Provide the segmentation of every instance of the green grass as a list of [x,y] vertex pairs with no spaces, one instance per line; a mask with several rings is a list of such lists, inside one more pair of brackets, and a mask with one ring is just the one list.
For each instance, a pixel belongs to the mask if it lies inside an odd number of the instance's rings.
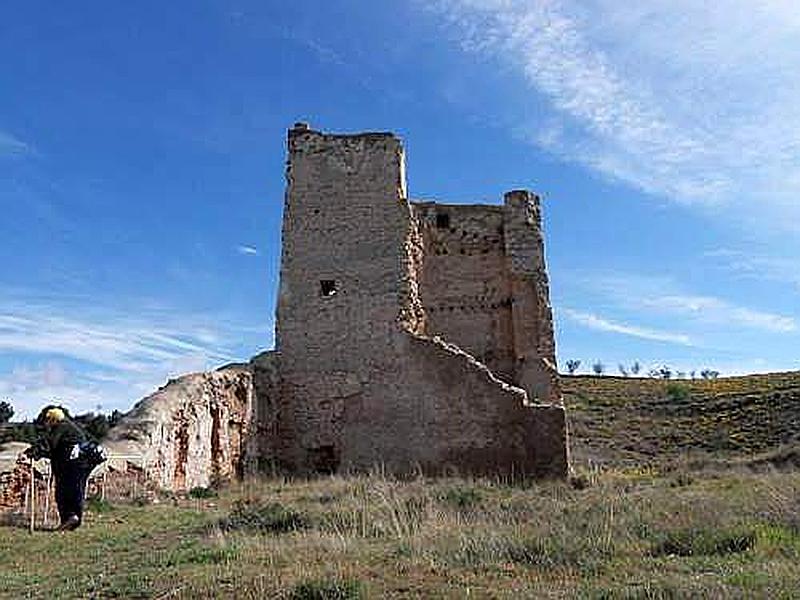
[[554,482],[514,486],[483,479],[424,479],[401,481],[372,476],[289,482],[281,480],[250,481],[219,492],[218,498],[177,500],[144,507],[117,502],[108,510],[88,513],[85,526],[72,533],[37,532],[32,536],[22,527],[0,527],[0,597],[72,598],[235,597],[245,598],[520,597],[647,598],[718,597],[794,597],[800,586],[800,530],[796,516],[800,498],[800,472],[694,471],[688,484],[675,486],[675,474],[640,468],[595,470],[582,488]]

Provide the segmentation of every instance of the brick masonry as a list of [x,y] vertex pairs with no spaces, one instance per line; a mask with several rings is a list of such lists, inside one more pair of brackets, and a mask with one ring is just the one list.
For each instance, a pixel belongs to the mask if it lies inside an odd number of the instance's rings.
[[502,206],[460,206],[408,201],[403,147],[399,139],[388,133],[337,135],[319,133],[301,124],[290,130],[275,352],[269,357],[270,371],[256,396],[259,427],[272,441],[261,445],[261,460],[292,472],[360,471],[379,465],[398,473],[417,471],[566,476],[568,466],[566,423],[555,368],[555,346],[545,263],[539,198],[527,191],[508,192]]

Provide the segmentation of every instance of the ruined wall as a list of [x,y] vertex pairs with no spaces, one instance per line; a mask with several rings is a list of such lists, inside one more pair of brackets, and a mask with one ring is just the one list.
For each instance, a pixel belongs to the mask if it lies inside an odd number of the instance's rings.
[[422,234],[422,266],[419,277],[421,302],[426,315],[425,334],[440,336],[463,349],[489,367],[496,376],[506,382],[523,387],[530,398],[549,403],[559,403],[561,398],[555,365],[555,349],[538,198],[527,191],[507,193],[504,206],[450,205],[429,202],[412,204],[412,211]]
[[491,369],[495,376],[508,383],[514,383],[515,363],[511,301],[511,288],[506,267],[503,208],[498,206],[463,206],[432,203],[412,204],[413,212],[423,234],[423,265],[420,276],[420,298],[427,317],[425,331],[428,335],[437,335],[465,350]]
[[125,459],[143,469],[149,479],[162,489],[187,490],[227,480],[243,472],[247,458],[253,397],[252,375],[248,366],[226,368],[215,372],[190,374],[171,381],[155,393],[140,401],[110,433],[104,444],[113,455],[129,457]]
[[280,448],[278,461],[291,469],[334,470],[342,463],[344,407],[373,373],[391,367],[392,344],[397,330],[403,292],[401,281],[409,279],[404,249],[410,220],[402,168],[402,146],[392,134],[377,133],[355,136],[332,136],[298,128],[289,132],[289,159],[283,227],[283,245],[276,329],[276,349],[280,354],[281,391]]
[[379,464],[394,472],[459,472],[563,477],[568,469],[566,422],[555,372],[555,353],[538,198],[528,192],[509,192],[503,206],[458,206],[408,202],[403,147],[390,133],[329,136],[299,124],[289,132],[280,281],[276,327],[276,349],[254,357],[249,364],[180,378],[139,403],[111,433],[109,444],[113,453],[140,457],[137,466],[161,487],[176,490],[208,485],[246,471],[312,473],[370,469]]
[[561,395],[556,363],[552,311],[549,298],[549,285],[545,261],[540,199],[529,191],[518,190],[507,193],[504,198],[506,262],[511,289],[514,338],[514,352],[516,356],[515,383],[527,391],[530,399],[537,399],[542,402],[561,403]]
[[[30,461],[22,455],[29,445],[25,443],[15,442],[0,444],[0,511],[8,509],[19,509],[24,508],[24,502],[30,486]],[[38,461],[35,468],[41,469],[42,461]]]
[[245,470],[249,473],[260,472],[273,473],[279,469],[277,459],[281,446],[279,426],[281,385],[280,368],[280,355],[274,351],[266,351],[252,358],[249,363],[252,374],[253,394],[253,402],[247,454],[248,458]]
[[[505,212],[489,207],[464,208],[462,230],[434,232],[422,206],[413,210],[406,199],[403,151],[399,140],[390,134],[325,135],[302,126],[290,131],[277,330],[278,377],[273,429],[279,442],[268,449],[268,459],[291,471],[312,472],[368,468],[381,463],[398,473],[418,468],[437,472],[449,466],[472,472],[565,475],[567,466],[566,439],[563,407],[530,407],[526,391],[506,385],[487,366],[455,346],[430,337],[436,330],[453,334],[475,355],[491,364],[501,377],[517,377],[519,349],[530,352],[527,345],[512,341],[514,277],[506,277],[508,244],[498,232]],[[457,259],[469,252],[476,254],[471,266]],[[481,224],[489,221],[497,226],[490,236]],[[454,261],[435,248],[457,251]]]

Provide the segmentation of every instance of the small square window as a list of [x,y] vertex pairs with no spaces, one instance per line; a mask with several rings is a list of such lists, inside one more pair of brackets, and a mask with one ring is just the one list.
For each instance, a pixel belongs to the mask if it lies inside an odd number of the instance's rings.
[[337,289],[336,280],[320,280],[320,292],[321,296],[326,297],[331,297],[337,294]]
[[448,229],[450,226],[450,219],[449,214],[445,213],[436,213],[436,227],[439,229]]

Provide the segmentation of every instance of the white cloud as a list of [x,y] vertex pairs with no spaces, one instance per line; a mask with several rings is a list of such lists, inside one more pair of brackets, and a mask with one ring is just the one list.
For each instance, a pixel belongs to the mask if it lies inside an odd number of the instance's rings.
[[0,131],[0,156],[13,156],[27,153],[31,150],[30,146],[8,133]]
[[797,260],[786,256],[774,256],[755,254],[726,249],[719,249],[705,253],[705,256],[720,263],[723,268],[735,275],[749,279],[766,280],[782,283],[787,283],[800,290],[800,271]]
[[134,323],[102,323],[56,316],[48,311],[32,316],[20,316],[0,313],[0,352],[19,352],[62,356],[114,369],[129,371],[147,371],[155,364],[163,364],[188,355],[204,355],[211,360],[222,361],[231,359],[228,355],[193,339],[191,333]]
[[153,391],[167,379],[189,372],[205,370],[236,360],[247,360],[248,356],[234,356],[229,347],[240,344],[243,338],[254,339],[262,334],[267,342],[268,326],[258,327],[252,324],[238,325],[218,316],[211,317],[159,310],[155,313],[143,312],[137,316],[122,312],[91,313],[89,310],[33,300],[21,301],[0,297],[0,365],[7,365],[5,371],[0,367],[0,397],[10,397],[19,416],[33,416],[43,403],[56,400],[66,403],[74,413],[92,410],[100,404],[107,410],[114,408],[126,410],[136,400]]
[[612,321],[598,316],[594,314],[568,309],[564,309],[560,311],[573,321],[592,329],[620,334],[639,338],[654,341],[691,346],[692,342],[689,336],[684,334],[660,331]]
[[797,331],[797,322],[793,317],[785,316],[733,305],[716,297],[685,295],[666,295],[653,298],[645,298],[641,300],[642,305],[648,308],[691,316],[711,323],[729,325],[733,327],[744,326],[774,333],[785,333]]
[[790,315],[784,315],[745,306],[714,296],[688,293],[669,278],[644,276],[628,273],[594,275],[584,278],[582,283],[595,293],[613,301],[615,305],[651,319],[659,315],[682,316],[684,327],[690,324],[707,331],[713,326],[720,326],[726,331],[737,332],[743,327],[769,334],[784,334],[798,331],[797,317]]
[[248,245],[237,245],[237,250],[240,254],[249,255],[257,255],[260,253],[256,247]]
[[798,230],[800,222],[800,103],[795,101],[800,82],[800,14],[794,2],[751,3],[744,0],[721,0],[711,3],[688,0],[658,0],[637,4],[607,0],[438,0],[433,9],[446,20],[451,37],[457,39],[465,51],[489,56],[515,70],[528,87],[549,99],[551,110],[524,117],[518,128],[532,142],[650,192],[681,201],[711,206],[726,202],[747,209],[749,217]]

